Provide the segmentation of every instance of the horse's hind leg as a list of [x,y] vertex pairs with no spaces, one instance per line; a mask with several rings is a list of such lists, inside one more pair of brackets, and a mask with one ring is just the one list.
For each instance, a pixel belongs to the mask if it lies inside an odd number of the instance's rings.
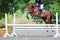
[[[49,23],[47,19],[44,19],[44,21],[47,25]],[[48,26],[49,25],[45,26],[48,27]],[[48,29],[47,32],[49,32]]]
[[43,23],[44,24],[46,24],[44,20]]
[[43,22],[46,24],[47,24],[46,20],[47,19],[43,18]]
[[51,24],[51,22],[50,18],[47,18],[46,20],[46,24]]

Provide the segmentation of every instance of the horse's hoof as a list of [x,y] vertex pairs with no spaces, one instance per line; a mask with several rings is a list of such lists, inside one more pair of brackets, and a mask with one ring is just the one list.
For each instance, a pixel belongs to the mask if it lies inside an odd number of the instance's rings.
[[53,29],[52,32],[54,32]]
[[47,31],[48,33],[48,30]]
[[27,20],[28,19],[30,18],[26,16]]

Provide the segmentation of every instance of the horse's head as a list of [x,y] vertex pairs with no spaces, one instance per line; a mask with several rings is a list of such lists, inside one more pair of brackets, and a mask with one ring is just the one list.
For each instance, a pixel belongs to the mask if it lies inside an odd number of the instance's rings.
[[27,7],[28,12],[31,13],[32,13],[34,9],[34,5],[32,4],[28,4]]

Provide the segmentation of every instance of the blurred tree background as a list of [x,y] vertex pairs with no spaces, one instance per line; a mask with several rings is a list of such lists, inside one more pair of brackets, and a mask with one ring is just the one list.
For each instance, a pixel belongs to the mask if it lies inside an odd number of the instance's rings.
[[[3,18],[4,18],[4,14],[6,13],[10,13],[13,14],[13,6],[15,8],[15,12],[18,10],[20,10],[22,13],[23,14],[26,8],[26,5],[30,3],[35,3],[35,0],[0,0],[0,19]],[[52,16],[54,19],[56,14],[54,13],[58,12],[60,16],[60,0],[43,0],[44,4],[44,9],[46,9],[50,11],[52,15]]]

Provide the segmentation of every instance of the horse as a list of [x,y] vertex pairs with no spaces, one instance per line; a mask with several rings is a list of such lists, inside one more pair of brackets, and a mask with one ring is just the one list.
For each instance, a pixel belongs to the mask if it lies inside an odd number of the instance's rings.
[[[33,3],[27,4],[26,10],[27,9],[27,14],[26,17],[27,17],[27,19],[29,19],[28,14],[30,14],[32,17],[37,17],[43,19],[44,22],[45,22],[45,24],[52,24],[52,16],[51,16],[51,12],[47,10],[44,10],[44,12],[42,14],[40,13],[39,8],[37,5],[33,4]],[[41,15],[40,15],[41,14]]]

